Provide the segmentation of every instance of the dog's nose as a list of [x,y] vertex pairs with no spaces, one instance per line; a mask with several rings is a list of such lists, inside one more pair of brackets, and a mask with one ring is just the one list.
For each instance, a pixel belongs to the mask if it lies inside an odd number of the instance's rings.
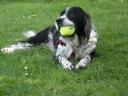
[[62,18],[57,18],[56,20],[57,24],[62,24],[64,19]]

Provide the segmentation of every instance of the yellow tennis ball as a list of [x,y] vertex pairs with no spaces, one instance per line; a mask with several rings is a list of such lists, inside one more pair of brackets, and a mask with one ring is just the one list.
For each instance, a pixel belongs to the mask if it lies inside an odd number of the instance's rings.
[[75,27],[73,26],[62,26],[60,29],[60,34],[65,36],[72,35],[73,35],[74,31],[75,31]]

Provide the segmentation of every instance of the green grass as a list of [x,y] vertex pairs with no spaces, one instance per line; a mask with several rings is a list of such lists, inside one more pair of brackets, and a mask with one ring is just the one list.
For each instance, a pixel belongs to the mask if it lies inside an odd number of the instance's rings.
[[[4,46],[25,38],[21,35],[23,31],[32,30],[38,31],[54,23],[55,18],[58,16],[60,11],[64,8],[68,6],[80,6],[85,10],[92,16],[92,20],[96,26],[98,34],[99,34],[99,38],[97,46],[98,57],[94,59],[92,63],[84,70],[76,71],[76,72],[65,70],[58,64],[54,63],[52,59],[52,55],[51,51],[46,48],[43,48],[40,46],[36,48],[32,48],[31,50],[21,50],[17,51],[12,54],[4,54],[0,51],[0,96],[128,96],[127,88],[128,82],[128,21],[128,0],[41,0],[0,0],[0,49]],[[26,72],[24,68],[26,65],[28,68],[28,76],[24,76]],[[35,16],[31,15],[35,14]],[[25,16],[25,18],[22,17]]]

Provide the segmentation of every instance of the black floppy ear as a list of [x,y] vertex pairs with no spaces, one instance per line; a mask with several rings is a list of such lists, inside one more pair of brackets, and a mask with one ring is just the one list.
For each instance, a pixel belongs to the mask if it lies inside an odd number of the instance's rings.
[[[83,41],[83,40],[86,40],[87,41],[89,40],[89,37],[90,37],[90,32],[91,32],[91,19],[90,16],[86,13],[84,11],[81,12],[82,13],[78,20],[78,18],[76,23],[76,32],[78,36],[78,39],[79,39],[79,44],[81,45]],[[81,17],[81,18],[80,18]]]
[[84,19],[84,30],[86,39],[88,40],[90,36],[91,28],[91,17],[86,13],[85,12]]

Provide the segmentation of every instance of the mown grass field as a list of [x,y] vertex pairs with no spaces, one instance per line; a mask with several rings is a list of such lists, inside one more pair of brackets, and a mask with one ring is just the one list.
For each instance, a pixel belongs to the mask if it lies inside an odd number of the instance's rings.
[[[64,70],[61,65],[54,63],[52,59],[52,55],[51,51],[44,47],[39,46],[30,50],[21,50],[17,51],[12,54],[4,54],[0,51],[0,96],[128,96],[128,31],[128,0],[0,0],[0,48],[7,45],[15,42],[19,40],[26,39],[22,36],[22,32],[30,30],[38,31],[49,25],[53,24],[55,19],[59,14],[62,9],[68,6],[80,6],[85,10],[92,16],[92,20],[96,26],[99,37],[97,48],[98,57],[94,59],[92,63],[84,70],[76,71],[72,71]],[[26,66],[29,67],[27,71],[23,68]],[[28,76],[24,75],[28,72]]]

